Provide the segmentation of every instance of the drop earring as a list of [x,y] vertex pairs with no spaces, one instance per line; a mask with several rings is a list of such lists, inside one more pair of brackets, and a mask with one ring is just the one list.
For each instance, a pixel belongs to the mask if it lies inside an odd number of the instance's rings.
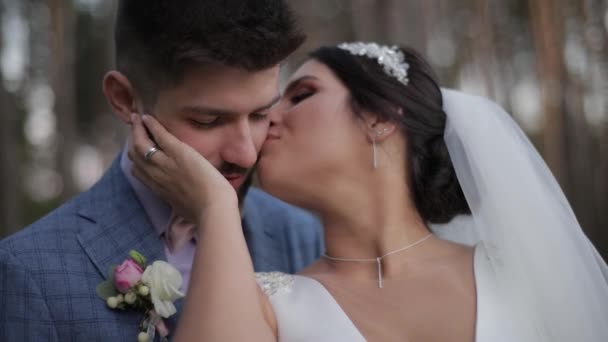
[[377,159],[376,142],[376,138],[375,135],[372,139],[372,150],[373,168],[376,169],[377,167]]
[[376,138],[382,135],[389,130],[387,129],[389,128],[385,128],[381,131],[377,131],[374,133],[376,133],[372,139],[372,152],[373,168],[375,169],[378,167],[377,154]]

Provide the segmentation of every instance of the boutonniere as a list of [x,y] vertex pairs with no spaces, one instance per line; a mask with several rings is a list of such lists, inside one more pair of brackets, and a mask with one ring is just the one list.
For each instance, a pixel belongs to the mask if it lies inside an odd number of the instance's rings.
[[111,268],[108,275],[108,279],[97,286],[97,294],[104,300],[111,309],[122,310],[132,309],[144,311],[144,318],[139,326],[140,332],[137,338],[139,342],[152,341],[157,333],[161,337],[161,341],[167,341],[168,329],[163,319],[171,316],[176,313],[174,301],[185,296],[179,290],[182,284],[182,277],[178,270],[166,262],[162,261],[155,261],[150,265],[146,265],[146,258],[137,251],[132,250],[126,260],[121,264]]

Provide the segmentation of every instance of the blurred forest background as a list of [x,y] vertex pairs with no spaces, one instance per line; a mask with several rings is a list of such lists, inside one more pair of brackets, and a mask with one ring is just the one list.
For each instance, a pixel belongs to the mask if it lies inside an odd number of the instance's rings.
[[[289,0],[309,37],[305,45],[287,65],[286,71],[293,70],[309,50],[318,46],[348,40],[372,40],[385,43],[410,45],[425,54],[437,70],[443,85],[493,98],[514,115],[540,151],[561,184],[583,228],[604,256],[608,258],[608,0]],[[101,91],[102,75],[113,66],[113,25],[115,1],[89,0],[0,0],[0,63],[2,79],[0,90],[0,238],[20,229],[94,183],[112,161],[123,145],[126,131],[112,115]]]

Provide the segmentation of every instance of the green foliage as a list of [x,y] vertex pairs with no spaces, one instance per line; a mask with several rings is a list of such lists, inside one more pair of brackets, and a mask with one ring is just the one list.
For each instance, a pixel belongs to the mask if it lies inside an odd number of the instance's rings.
[[107,279],[96,287],[96,294],[104,300],[107,300],[107,298],[115,296],[119,294],[117,290],[114,285],[114,272],[117,266],[112,266],[108,273]]
[[146,263],[146,259],[142,254],[135,250],[131,250],[129,253],[130,258],[137,263],[143,268],[141,269],[145,269]]

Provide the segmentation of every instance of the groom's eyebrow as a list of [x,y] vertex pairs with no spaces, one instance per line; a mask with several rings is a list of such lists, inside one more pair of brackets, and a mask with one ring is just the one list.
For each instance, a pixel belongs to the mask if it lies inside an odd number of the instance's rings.
[[293,90],[298,85],[302,82],[308,80],[312,79],[313,80],[318,80],[318,78],[313,76],[308,75],[304,75],[290,82],[285,89],[283,93],[284,94],[286,94]]
[[[181,112],[190,113],[201,115],[220,116],[237,116],[241,114],[241,113],[226,109],[218,108],[214,107],[196,106],[186,106],[182,108]],[[247,114],[264,112],[273,106],[279,101],[282,95],[278,94],[268,103],[253,110]]]
[[280,93],[279,95],[278,93],[269,103],[252,111],[252,113],[256,113],[263,112],[267,110],[273,106],[280,101],[281,97]]

